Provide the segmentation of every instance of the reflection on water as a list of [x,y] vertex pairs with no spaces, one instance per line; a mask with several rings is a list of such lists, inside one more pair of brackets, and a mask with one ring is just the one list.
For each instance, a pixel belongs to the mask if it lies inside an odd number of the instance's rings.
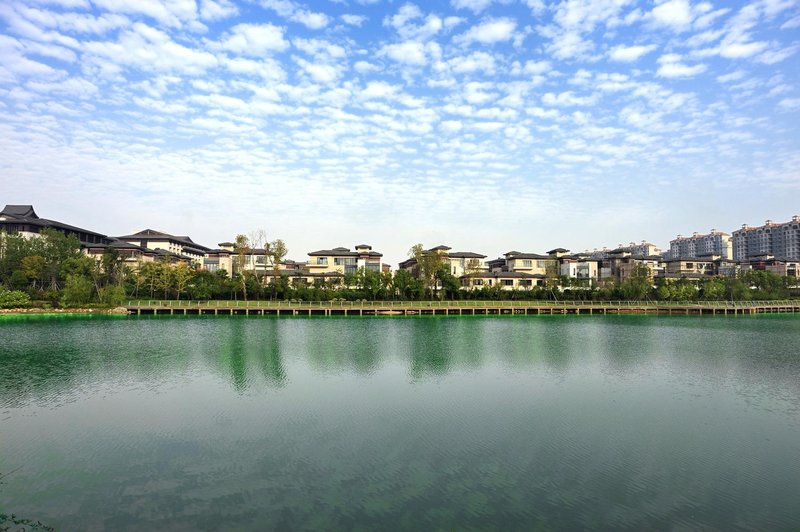
[[0,514],[14,512],[59,528],[89,530],[286,528],[313,529],[392,528],[499,529],[652,528],[787,529],[800,522],[795,498],[800,489],[800,364],[800,319],[781,316],[713,318],[571,317],[262,318],[258,317],[56,318],[2,317],[0,326],[0,473],[21,467],[0,486]]

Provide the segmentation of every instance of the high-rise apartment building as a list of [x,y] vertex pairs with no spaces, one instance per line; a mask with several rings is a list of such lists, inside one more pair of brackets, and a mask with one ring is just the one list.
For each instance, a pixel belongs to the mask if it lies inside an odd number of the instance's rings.
[[685,259],[694,259],[700,257],[707,257],[715,255],[725,259],[731,259],[733,252],[733,246],[730,234],[712,229],[709,234],[700,234],[696,232],[691,236],[687,237],[680,235],[675,239],[670,242],[670,259],[674,260]]
[[738,230],[733,232],[733,259],[739,261],[749,260],[753,257],[770,255],[776,258],[800,260],[800,216],[795,215],[790,221],[777,224],[768,219],[762,227],[751,227],[745,224]]

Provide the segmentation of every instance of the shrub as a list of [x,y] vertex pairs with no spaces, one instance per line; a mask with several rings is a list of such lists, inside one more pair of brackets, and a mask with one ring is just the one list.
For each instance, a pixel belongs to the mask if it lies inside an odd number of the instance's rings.
[[17,290],[11,290],[11,291],[0,288],[0,308],[18,308],[27,306],[30,302],[30,298],[27,293]]

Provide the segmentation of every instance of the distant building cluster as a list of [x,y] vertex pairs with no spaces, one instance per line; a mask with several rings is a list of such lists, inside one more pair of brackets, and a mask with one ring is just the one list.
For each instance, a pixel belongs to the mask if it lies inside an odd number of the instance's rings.
[[[561,247],[542,253],[510,251],[495,259],[486,260],[488,255],[471,251],[454,251],[444,244],[422,251],[422,257],[434,255],[438,264],[444,264],[465,290],[493,287],[509,290],[523,290],[545,285],[550,278],[564,277],[587,283],[628,279],[638,266],[646,266],[654,277],[699,279],[711,276],[731,276],[743,270],[767,270],[781,275],[797,277],[800,270],[800,216],[795,216],[789,221],[780,224],[768,221],[761,227],[744,226],[730,234],[712,229],[708,234],[678,235],[664,253],[652,243],[644,241],[614,248],[573,253]],[[363,270],[378,272],[392,272],[391,265],[382,262],[383,255],[367,244],[358,244],[354,248],[338,247],[308,252],[306,261],[282,260],[276,265],[268,248],[237,248],[233,242],[220,243],[214,248],[198,244],[188,236],[178,236],[150,229],[115,237],[39,217],[31,205],[7,205],[0,213],[0,232],[34,237],[47,227],[77,237],[85,254],[99,258],[111,248],[134,267],[152,261],[184,262],[212,272],[222,270],[232,274],[244,270],[266,277],[286,276],[294,283],[313,284],[318,281],[341,283],[346,275]],[[416,257],[400,262],[399,269],[417,273],[420,266]]]

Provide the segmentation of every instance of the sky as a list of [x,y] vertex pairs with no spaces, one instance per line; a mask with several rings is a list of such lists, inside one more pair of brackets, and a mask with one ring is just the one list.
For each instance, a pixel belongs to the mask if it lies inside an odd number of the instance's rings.
[[800,209],[800,0],[705,1],[685,0],[462,0],[414,2],[375,0],[134,0],[3,0],[0,4],[0,204],[33,204],[39,215],[111,235],[127,234],[146,228],[187,236],[208,247],[263,228],[269,239],[283,238],[293,260],[306,260],[308,251],[368,243],[395,266],[414,244],[445,245],[494,257],[511,250],[541,253],[558,246],[577,251],[646,240],[665,248],[674,236],[787,220]]

